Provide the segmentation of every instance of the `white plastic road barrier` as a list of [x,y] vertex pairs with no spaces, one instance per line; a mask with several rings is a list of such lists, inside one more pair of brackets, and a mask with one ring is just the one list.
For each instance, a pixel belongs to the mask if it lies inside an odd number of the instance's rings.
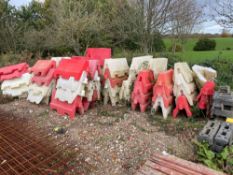
[[131,92],[130,91],[132,83],[133,84],[130,80],[127,80],[123,81],[119,96],[120,99],[123,100],[130,101],[130,98]]
[[158,97],[153,105],[152,110],[153,112],[157,112],[159,108],[160,107],[162,111],[163,118],[166,119],[167,119],[168,115],[171,113],[172,109],[172,105],[170,105],[170,106],[166,108],[163,101],[162,97]]
[[5,95],[9,95],[14,97],[19,96],[21,96],[27,93],[28,92],[28,88],[30,81],[32,77],[32,75],[28,73],[26,73],[22,75],[22,77],[9,80],[7,80],[3,81],[2,85],[1,86],[2,93]]
[[24,74],[19,78],[11,79],[12,80],[7,80],[3,81],[2,85],[1,86],[1,90],[4,90],[12,88],[16,88],[21,86],[24,85],[28,86],[32,77],[32,74],[26,73]]
[[200,90],[206,82],[211,80],[213,81],[217,76],[217,71],[210,67],[206,67],[198,65],[194,65],[192,68],[192,69],[194,73],[194,77],[199,88]]
[[174,83],[173,92],[176,98],[181,95],[181,91],[185,95],[190,105],[193,106],[194,104],[194,100],[196,96],[196,86],[194,82],[193,73],[191,69],[189,67],[187,63],[183,62],[178,62],[180,63],[175,63],[174,68],[174,79],[173,77]]
[[104,98],[104,104],[107,104],[109,100],[110,99],[112,106],[115,106],[118,101],[119,103],[119,96],[120,90],[121,88],[117,86],[116,86],[113,88],[111,87],[110,82],[109,80],[106,80],[103,92]]
[[151,59],[149,62],[149,69],[151,69],[152,70],[154,74],[155,80],[157,79],[159,73],[167,70],[168,60],[167,58],[153,58],[155,59]]
[[81,76],[80,80],[78,81],[73,78],[75,77],[70,77],[68,80],[61,77],[59,77],[58,81],[57,81],[55,98],[58,99],[63,102],[67,101],[69,104],[73,103],[73,102],[77,96],[81,96],[84,97],[85,95],[85,87],[88,82],[87,75],[88,74],[84,71]]
[[71,59],[71,57],[52,57],[51,60],[54,60],[56,62],[56,66],[58,66],[61,60],[64,59]]
[[130,72],[132,71],[137,73],[140,72],[140,69],[143,63],[146,62],[149,64],[149,62],[152,58],[153,60],[153,56],[149,55],[146,56],[134,57],[133,56],[130,68]]
[[174,68],[174,76],[177,77],[175,76],[179,73],[181,73],[187,83],[193,82],[193,73],[189,66],[186,62],[177,62],[179,63],[175,63]]
[[81,94],[82,90],[84,90],[84,87],[88,82],[87,74],[84,70],[79,80],[75,80],[75,78],[73,77],[68,78],[70,79],[65,79],[61,77],[60,76],[57,82],[56,88],[59,89],[65,89],[63,90],[69,89],[71,91],[79,91],[76,93]]
[[128,75],[129,67],[127,61],[127,59],[125,58],[112,58],[110,59],[106,59],[104,63],[104,67],[103,71],[104,69],[104,73],[107,68],[109,69],[111,78],[124,77],[122,76]]
[[120,96],[118,97],[122,100],[130,101],[131,91],[133,84],[136,79],[137,74],[143,69],[144,69],[144,63],[149,69],[149,64],[152,59],[153,61],[153,56],[149,55],[145,56],[136,57],[132,58],[132,61],[130,67],[128,79],[123,81],[122,86],[120,92]]
[[43,103],[47,104],[49,103],[49,99],[51,95],[52,91],[52,89],[53,89],[55,85],[55,81],[52,81],[49,86],[40,86],[36,84],[31,84],[28,89],[28,95],[27,100],[33,103],[40,104],[41,102],[45,102]]

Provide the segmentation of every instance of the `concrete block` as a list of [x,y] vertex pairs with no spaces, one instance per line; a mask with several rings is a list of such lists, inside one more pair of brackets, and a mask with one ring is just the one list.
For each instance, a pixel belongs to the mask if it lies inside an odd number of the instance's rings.
[[232,143],[233,135],[233,124],[228,123],[224,122],[225,123],[222,123],[220,128],[215,137],[214,142],[216,145],[223,146],[230,145],[228,144]]
[[220,87],[219,91],[218,91],[214,93],[212,109],[211,110],[211,116],[214,117],[220,116],[223,117],[229,118],[233,118],[233,92],[230,91],[230,87]]
[[214,141],[214,139],[221,125],[221,122],[216,120],[212,121],[211,119],[204,127],[200,133],[199,133],[198,137],[198,141],[203,142],[201,141],[205,141],[209,143],[209,145],[213,145]]

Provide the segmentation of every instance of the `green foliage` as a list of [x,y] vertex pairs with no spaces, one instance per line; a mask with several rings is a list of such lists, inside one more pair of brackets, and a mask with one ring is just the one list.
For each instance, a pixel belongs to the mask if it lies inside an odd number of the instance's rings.
[[169,49],[170,52],[174,52],[172,51],[178,52],[182,52],[183,50],[183,49],[182,45],[178,44],[174,45],[172,45]]
[[203,65],[208,66],[213,68],[218,71],[216,72],[218,73],[216,81],[218,85],[227,85],[231,86],[232,89],[233,87],[233,64],[232,60],[226,59],[220,57],[212,60],[208,60],[203,63]]
[[223,151],[220,153],[214,153],[214,152],[210,150],[209,145],[206,143],[201,143],[196,141],[193,143],[195,143],[198,159],[198,161],[213,169],[218,170],[218,171],[221,170],[229,174],[233,174],[233,146],[229,146],[225,147]]
[[165,50],[166,48],[166,47],[161,35],[159,33],[155,33],[153,36],[152,50],[156,52],[160,52]]
[[193,50],[196,51],[202,51],[215,50],[216,45],[216,41],[212,39],[205,38],[201,38],[201,40],[200,38],[194,47]]

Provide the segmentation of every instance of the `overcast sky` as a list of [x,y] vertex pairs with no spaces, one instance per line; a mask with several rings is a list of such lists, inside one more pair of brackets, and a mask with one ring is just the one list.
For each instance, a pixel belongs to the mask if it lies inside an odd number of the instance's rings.
[[[196,30],[196,32],[201,33],[221,33],[223,28],[220,26],[213,20],[207,18],[206,22],[205,22],[199,26]],[[10,2],[11,4],[17,6],[15,7],[20,7],[21,5],[25,5],[29,3],[32,0],[10,0]],[[202,5],[207,4],[207,6],[211,5],[213,2],[213,0],[196,0]],[[205,8],[206,13],[208,13],[209,9],[207,8]],[[42,0],[41,0],[39,1],[44,1]]]

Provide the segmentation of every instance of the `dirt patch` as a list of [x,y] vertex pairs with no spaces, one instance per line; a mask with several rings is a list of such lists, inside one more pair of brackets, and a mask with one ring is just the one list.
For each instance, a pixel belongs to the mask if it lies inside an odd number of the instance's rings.
[[13,101],[14,99],[14,98],[10,96],[4,95],[0,93],[0,104],[5,104]]
[[205,123],[205,119],[200,118],[188,119],[182,116],[175,120],[173,120],[170,116],[168,120],[163,120],[161,115],[152,116],[148,113],[143,113],[131,111],[129,107],[122,105],[114,107],[107,105],[98,104],[95,108],[91,109],[82,116],[78,116],[72,121],[66,116],[61,117],[55,112],[50,110],[47,105],[35,105],[25,101],[26,100],[17,100],[7,104],[0,105],[0,108],[5,110],[10,111],[14,114],[19,114],[37,123],[39,127],[48,129],[52,132],[55,127],[61,127],[66,128],[67,132],[64,134],[56,135],[57,139],[64,138],[62,137],[68,138],[69,142],[75,143],[80,148],[81,148],[93,156],[86,156],[85,161],[98,167],[95,174],[134,174],[139,167],[154,153],[156,152],[160,153],[164,151],[171,153],[179,157],[189,160],[194,160],[195,158],[193,147],[192,140],[196,135]]

